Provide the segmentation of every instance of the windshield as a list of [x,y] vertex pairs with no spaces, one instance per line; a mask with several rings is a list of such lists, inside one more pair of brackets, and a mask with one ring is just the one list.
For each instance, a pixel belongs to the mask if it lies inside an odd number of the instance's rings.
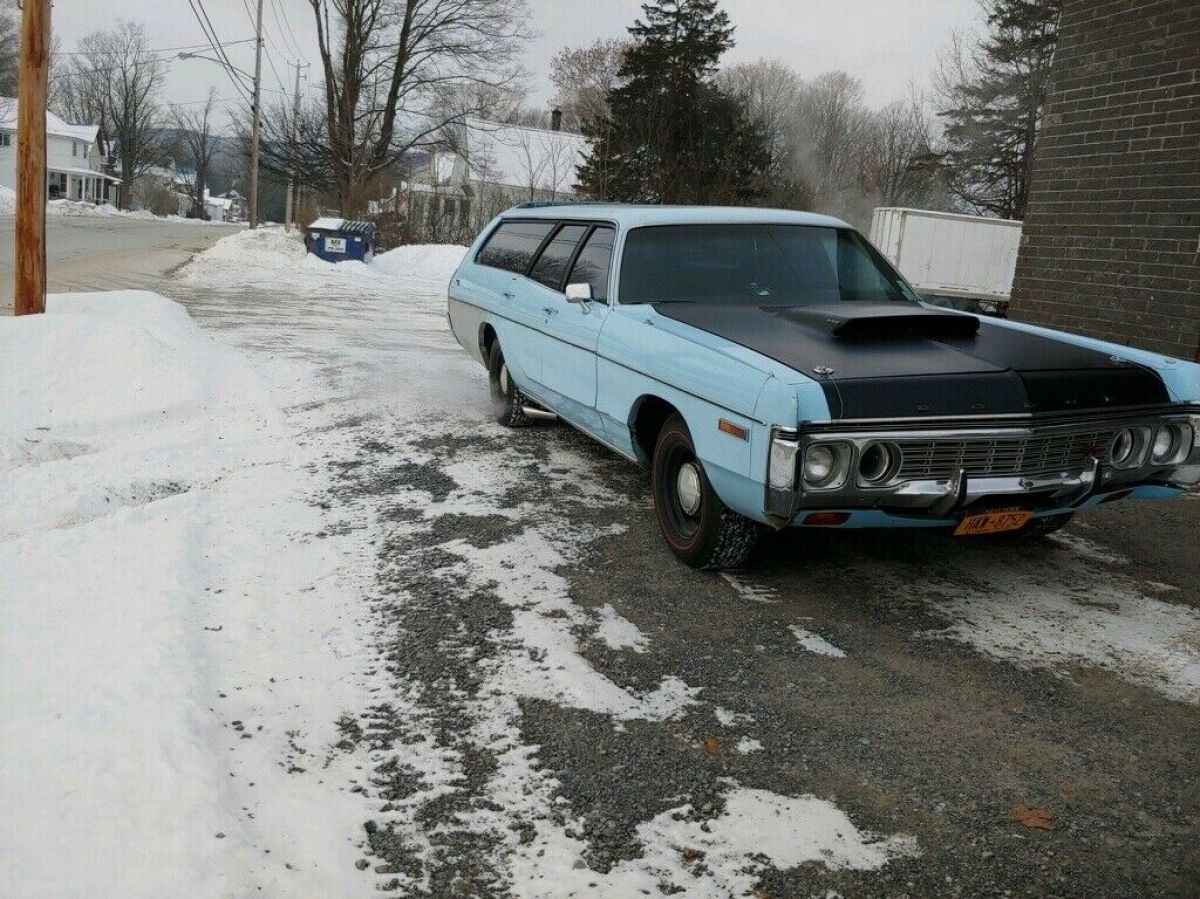
[[628,233],[622,257],[619,290],[621,304],[677,302],[702,303],[744,303],[760,305],[812,305],[842,302],[915,302],[919,299],[885,260],[853,230],[813,226],[749,224],[739,225],[706,224],[641,227]]

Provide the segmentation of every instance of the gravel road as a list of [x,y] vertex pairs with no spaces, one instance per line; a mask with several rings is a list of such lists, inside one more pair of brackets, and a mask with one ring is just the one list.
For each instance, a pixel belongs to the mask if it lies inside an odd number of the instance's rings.
[[[386,894],[421,896],[711,895],[804,896],[1193,896],[1200,892],[1200,708],[1200,496],[1146,506],[1114,504],[1077,520],[1059,537],[1025,545],[971,542],[911,533],[786,533],[769,541],[754,569],[726,577],[690,571],[673,561],[654,530],[646,474],[561,424],[508,432],[493,422],[484,375],[447,334],[438,284],[416,285],[404,293],[287,296],[169,288],[201,323],[248,351],[266,373],[283,360],[311,365],[313,387],[299,385],[287,414],[299,441],[316,445],[341,486],[321,498],[331,533],[362,532],[365,557],[346,561],[373,573],[363,610],[378,638],[376,703],[347,713],[337,751],[361,757],[363,816],[361,867]],[[772,836],[803,844],[811,814],[842,822],[808,857],[773,848]]]

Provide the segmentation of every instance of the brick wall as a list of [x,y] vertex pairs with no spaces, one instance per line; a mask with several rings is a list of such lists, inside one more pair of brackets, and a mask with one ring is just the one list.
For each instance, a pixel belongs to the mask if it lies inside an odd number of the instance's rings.
[[1046,117],[1035,153],[1030,195],[1010,307],[1011,317],[1200,361],[1200,0],[1068,0],[1065,6]]

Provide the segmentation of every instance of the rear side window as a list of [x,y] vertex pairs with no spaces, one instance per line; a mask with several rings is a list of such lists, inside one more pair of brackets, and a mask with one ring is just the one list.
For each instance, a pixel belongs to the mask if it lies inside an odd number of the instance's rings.
[[602,226],[594,229],[586,242],[574,264],[567,280],[567,284],[586,283],[591,285],[593,299],[600,301],[607,301],[608,297],[609,269],[613,248],[615,232],[613,228]]
[[530,273],[530,277],[549,288],[559,290],[568,265],[578,243],[588,229],[586,225],[569,224],[562,227],[547,244],[535,263]]
[[554,226],[555,222],[525,222],[505,222],[492,234],[476,256],[476,263],[523,274],[527,271],[538,248]]

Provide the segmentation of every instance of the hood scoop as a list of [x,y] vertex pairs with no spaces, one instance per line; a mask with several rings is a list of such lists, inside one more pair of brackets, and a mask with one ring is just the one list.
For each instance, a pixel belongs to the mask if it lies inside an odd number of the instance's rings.
[[935,339],[971,337],[979,330],[979,319],[973,315],[930,309],[912,304],[886,303],[846,303],[788,308],[782,315],[804,325],[845,340],[885,340],[917,337]]

